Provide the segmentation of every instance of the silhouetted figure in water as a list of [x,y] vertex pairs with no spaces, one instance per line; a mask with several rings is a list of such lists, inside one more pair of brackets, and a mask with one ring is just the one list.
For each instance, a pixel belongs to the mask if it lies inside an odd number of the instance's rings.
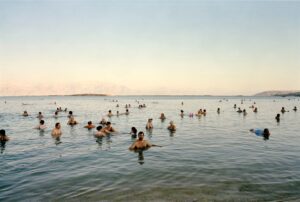
[[277,114],[275,118],[277,122],[280,122],[280,114]]

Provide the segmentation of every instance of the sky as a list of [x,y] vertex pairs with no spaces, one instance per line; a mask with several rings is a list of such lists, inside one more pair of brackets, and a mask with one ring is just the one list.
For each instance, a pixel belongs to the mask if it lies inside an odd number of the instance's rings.
[[0,0],[0,96],[15,95],[48,95],[86,93],[104,93],[114,95],[141,95],[152,94],[193,95],[250,95],[267,90],[300,90],[300,1],[241,1],[215,0],[211,1],[181,0],[73,0]]

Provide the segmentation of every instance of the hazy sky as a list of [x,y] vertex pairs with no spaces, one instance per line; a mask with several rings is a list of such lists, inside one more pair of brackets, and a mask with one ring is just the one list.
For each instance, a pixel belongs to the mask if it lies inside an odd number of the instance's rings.
[[29,0],[0,0],[0,95],[62,94],[79,93],[142,94],[205,94],[220,95],[242,94],[249,95],[266,90],[300,90],[300,1],[225,1],[147,0],[132,1],[124,0],[115,1],[93,0],[89,1]]

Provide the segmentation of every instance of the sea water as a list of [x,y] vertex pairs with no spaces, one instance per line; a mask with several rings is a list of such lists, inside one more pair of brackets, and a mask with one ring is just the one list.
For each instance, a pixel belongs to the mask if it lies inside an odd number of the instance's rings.
[[[0,164],[0,201],[67,201],[77,200],[92,201],[220,201],[300,200],[300,111],[296,112],[292,110],[294,106],[300,107],[299,98],[258,97],[160,96],[79,97],[63,96],[45,96],[43,97],[0,97],[0,128],[5,130],[10,139],[5,145],[1,145]],[[145,139],[163,147],[153,147],[145,151],[135,152],[127,150],[133,141],[129,133],[132,126],[145,133]],[[103,117],[111,122],[117,133],[101,139],[94,138],[95,131],[83,128],[89,120],[97,125]],[[67,125],[68,113],[60,112],[57,119],[52,116],[58,106],[72,110],[79,124],[72,127]],[[271,135],[268,141],[248,131],[252,128],[269,128]],[[59,143],[50,136],[56,122],[61,122],[63,133]],[[47,128],[44,132],[34,129],[40,121],[35,117],[40,110],[44,115]],[[129,115],[106,117],[108,111],[125,113],[125,104],[130,104]],[[207,110],[207,116],[189,117],[188,114],[197,112],[201,108]],[[154,129],[149,132],[144,129],[148,118],[153,118]],[[171,134],[166,128],[171,120],[175,122],[178,130]],[[280,112],[281,106],[290,111],[282,114],[280,123],[275,122],[275,115]],[[248,112],[246,116],[240,114],[232,107],[235,104]],[[167,119],[163,122],[159,119],[160,113],[165,113]],[[255,103],[259,113],[254,113],[250,107]],[[29,117],[22,117],[23,110],[28,110]],[[139,109],[138,104],[146,104],[146,108]],[[187,116],[179,116],[181,108]],[[218,106],[221,110],[219,115],[217,111]]]

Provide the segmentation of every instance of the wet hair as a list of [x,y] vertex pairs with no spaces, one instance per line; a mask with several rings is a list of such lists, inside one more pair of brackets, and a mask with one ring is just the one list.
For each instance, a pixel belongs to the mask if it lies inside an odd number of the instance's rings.
[[107,111],[110,113],[111,113],[111,110]]
[[43,120],[41,120],[40,123],[42,125],[46,122]]
[[71,111],[69,111],[69,114],[72,115],[74,113]]
[[55,125],[56,128],[60,123],[58,121]]
[[1,129],[0,132],[0,136],[6,136],[6,131],[3,129]]
[[99,131],[102,129],[102,126],[99,126],[96,128],[98,132]]
[[137,133],[137,129],[134,127],[132,127],[131,130],[135,135]]
[[89,126],[91,123],[92,125],[92,121],[88,121]]
[[39,114],[42,114],[42,112],[39,112]]
[[111,125],[111,122],[107,122],[106,125]]
[[141,130],[138,134],[138,136],[143,135],[144,137],[144,132],[142,131]]

